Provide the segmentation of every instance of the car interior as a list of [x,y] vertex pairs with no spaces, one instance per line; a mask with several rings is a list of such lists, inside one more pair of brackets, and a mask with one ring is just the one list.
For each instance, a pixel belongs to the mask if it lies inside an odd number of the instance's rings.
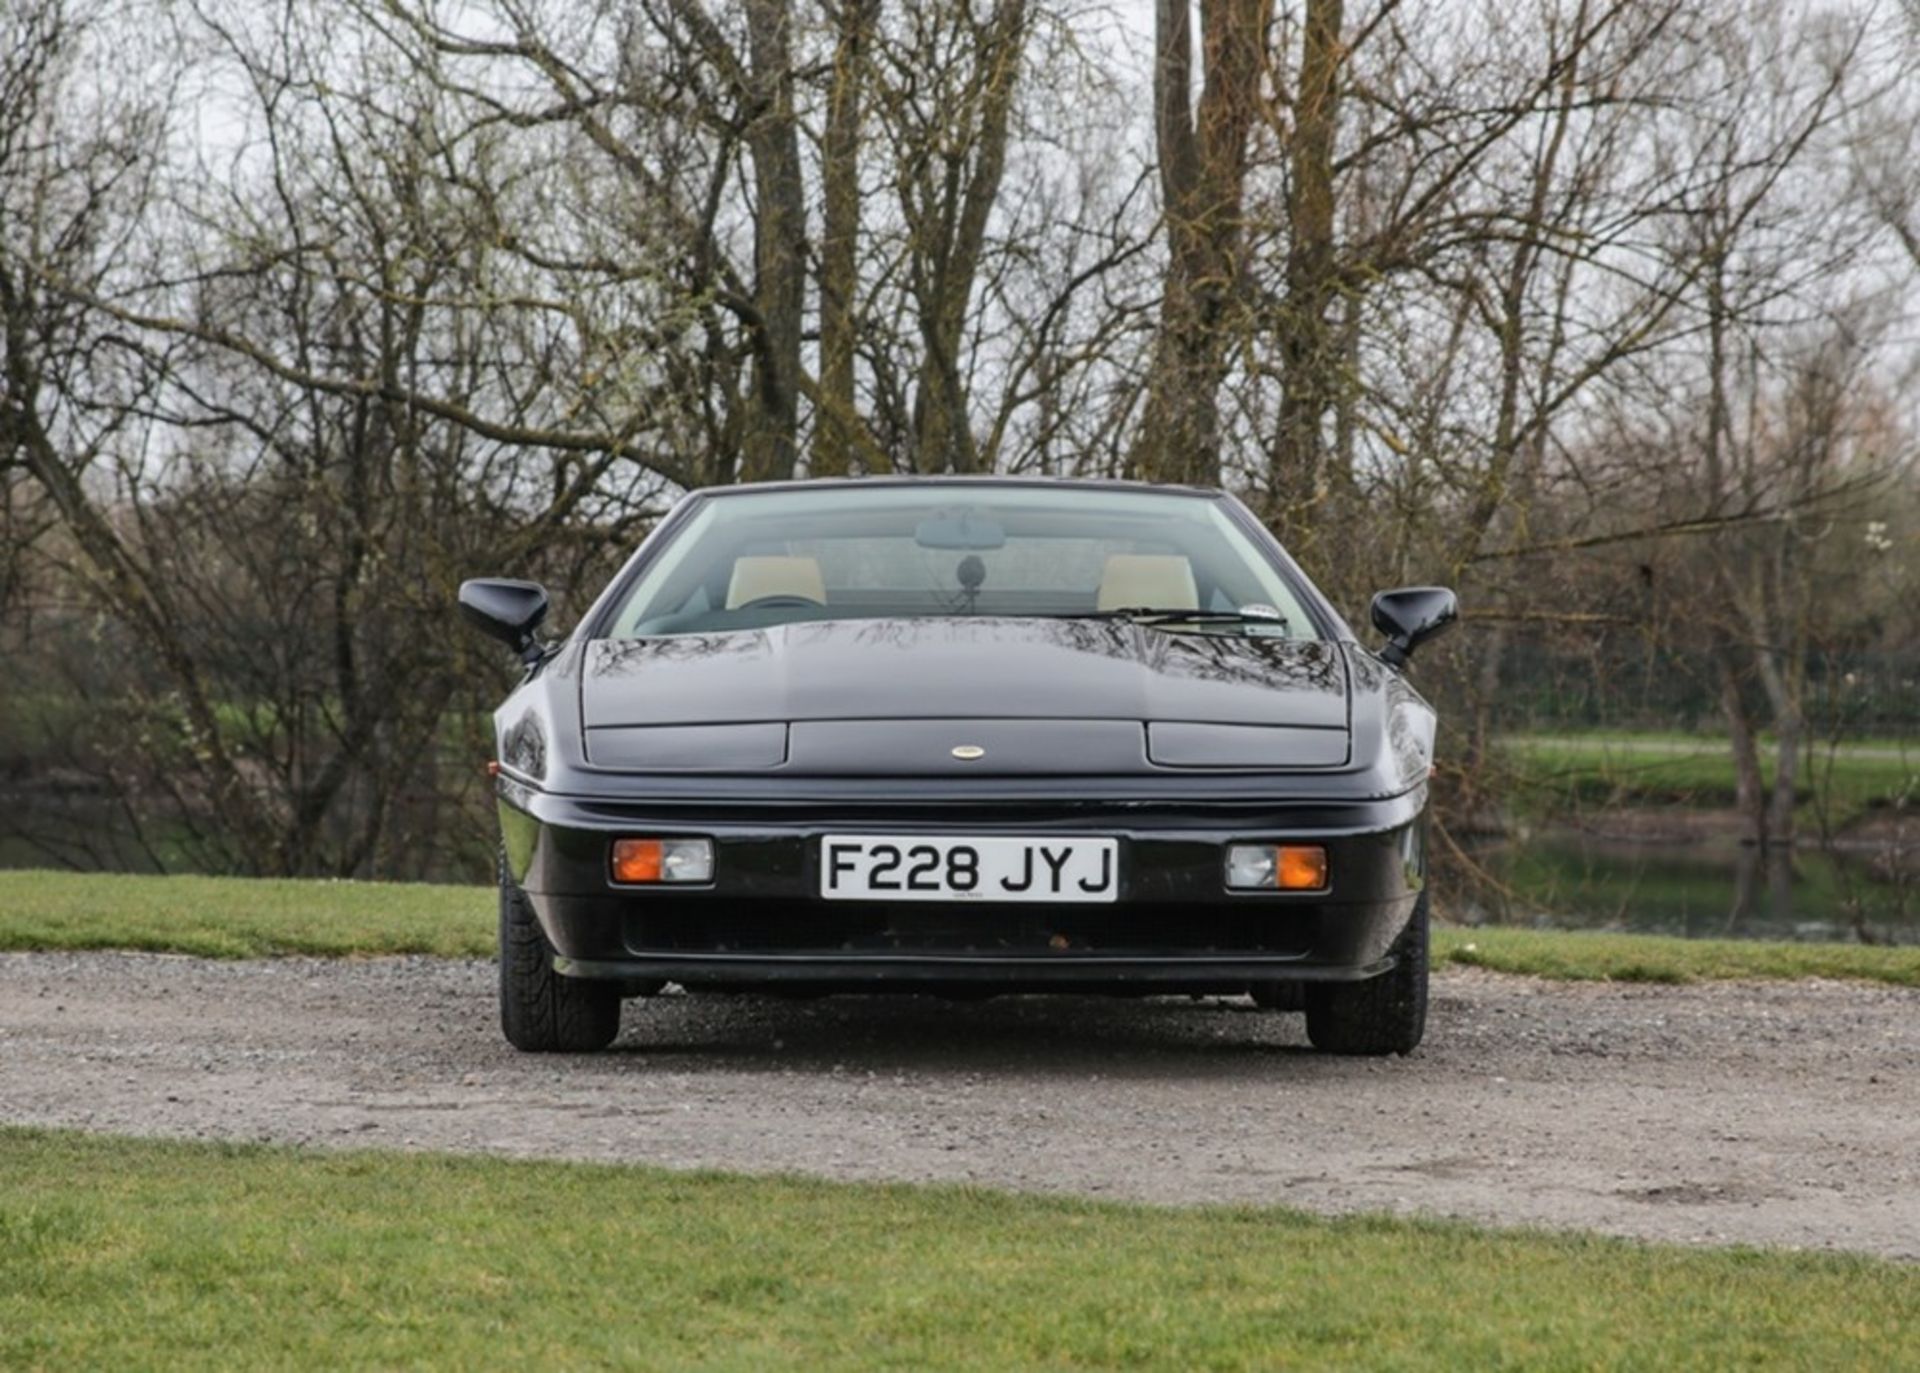
[[1229,615],[1247,606],[1273,606],[1274,621],[1247,632],[1317,638],[1311,621],[1290,596],[1276,594],[1217,533],[1198,521],[1118,516],[1108,510],[1087,518],[1052,510],[1036,516],[1016,509],[966,507],[733,521],[701,535],[690,552],[653,584],[644,604],[625,605],[611,624],[612,637],[719,632],[822,619],[946,616],[1075,617],[1131,610],[1190,611]]

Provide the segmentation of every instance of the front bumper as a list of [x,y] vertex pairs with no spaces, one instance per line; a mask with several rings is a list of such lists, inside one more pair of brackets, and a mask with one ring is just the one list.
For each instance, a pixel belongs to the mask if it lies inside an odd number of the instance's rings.
[[[926,987],[948,984],[979,990],[1128,989],[1168,991],[1240,990],[1254,982],[1362,979],[1391,968],[1390,946],[1407,922],[1424,881],[1424,792],[1341,805],[1060,800],[606,802],[556,796],[502,779],[500,813],[510,871],[526,891],[566,975],[644,983],[669,980],[690,986]],[[845,832],[915,835],[1102,835],[1120,840],[1120,896],[1113,904],[842,902],[818,897],[821,837]],[[703,887],[615,888],[608,879],[608,845],[620,834],[703,835],[715,843],[715,881]],[[1223,886],[1223,853],[1230,842],[1313,841],[1328,847],[1332,885],[1326,893],[1231,892]]]

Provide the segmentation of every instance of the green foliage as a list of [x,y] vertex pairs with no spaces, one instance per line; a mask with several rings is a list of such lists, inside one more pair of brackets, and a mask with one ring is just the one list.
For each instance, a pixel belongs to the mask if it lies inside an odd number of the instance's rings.
[[1382,1218],[1318,1219],[1282,1209],[1147,1207],[1015,1196],[951,1187],[859,1186],[617,1167],[372,1153],[333,1154],[0,1130],[0,1239],[0,1286],[0,1364],[12,1367],[283,1366],[1012,1367],[1337,1368],[1896,1367],[1920,1358],[1920,1275],[1910,1266],[1830,1254],[1690,1249]]

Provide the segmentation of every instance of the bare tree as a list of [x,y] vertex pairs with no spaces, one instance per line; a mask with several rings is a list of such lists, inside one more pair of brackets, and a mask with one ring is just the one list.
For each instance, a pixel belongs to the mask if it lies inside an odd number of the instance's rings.
[[[681,489],[704,483],[884,471],[1116,472],[1229,485],[1247,496],[1350,611],[1384,581],[1458,580],[1478,624],[1422,665],[1473,741],[1454,756],[1490,778],[1509,658],[1549,635],[1575,654],[1629,634],[1659,654],[1705,644],[1760,842],[1788,839],[1817,627],[1836,610],[1847,503],[1911,444],[1911,363],[1897,343],[1914,305],[1910,31],[1857,12],[1590,0],[1290,0],[1157,5],[1150,63],[1135,70],[1097,3],[587,0],[348,0],[348,4],[19,0],[0,24],[0,604],[29,607],[73,709],[141,742],[110,759],[68,723],[45,731],[113,796],[150,860],[253,870],[417,874],[477,858],[479,788],[454,757],[484,748],[485,649],[442,628],[459,577],[490,569],[589,583]],[[167,120],[196,99],[218,100],[223,132],[197,143]],[[1708,587],[1715,614],[1683,624],[1680,586]],[[1463,806],[1489,795],[1450,777]]]

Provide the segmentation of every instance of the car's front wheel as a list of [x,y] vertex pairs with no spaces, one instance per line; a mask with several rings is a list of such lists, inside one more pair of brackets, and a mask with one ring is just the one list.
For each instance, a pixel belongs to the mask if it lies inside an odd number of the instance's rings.
[[512,879],[503,854],[499,863],[499,997],[502,1029],[509,1042],[524,1052],[590,1052],[606,1048],[618,1035],[621,1009],[621,987],[611,984],[564,977],[553,969],[554,953],[526,896]]
[[1323,1052],[1350,1055],[1408,1054],[1421,1043],[1425,1028],[1429,983],[1429,910],[1427,893],[1422,891],[1409,922],[1390,950],[1397,962],[1384,974],[1357,983],[1312,983],[1306,987],[1306,1026],[1310,1043]]

